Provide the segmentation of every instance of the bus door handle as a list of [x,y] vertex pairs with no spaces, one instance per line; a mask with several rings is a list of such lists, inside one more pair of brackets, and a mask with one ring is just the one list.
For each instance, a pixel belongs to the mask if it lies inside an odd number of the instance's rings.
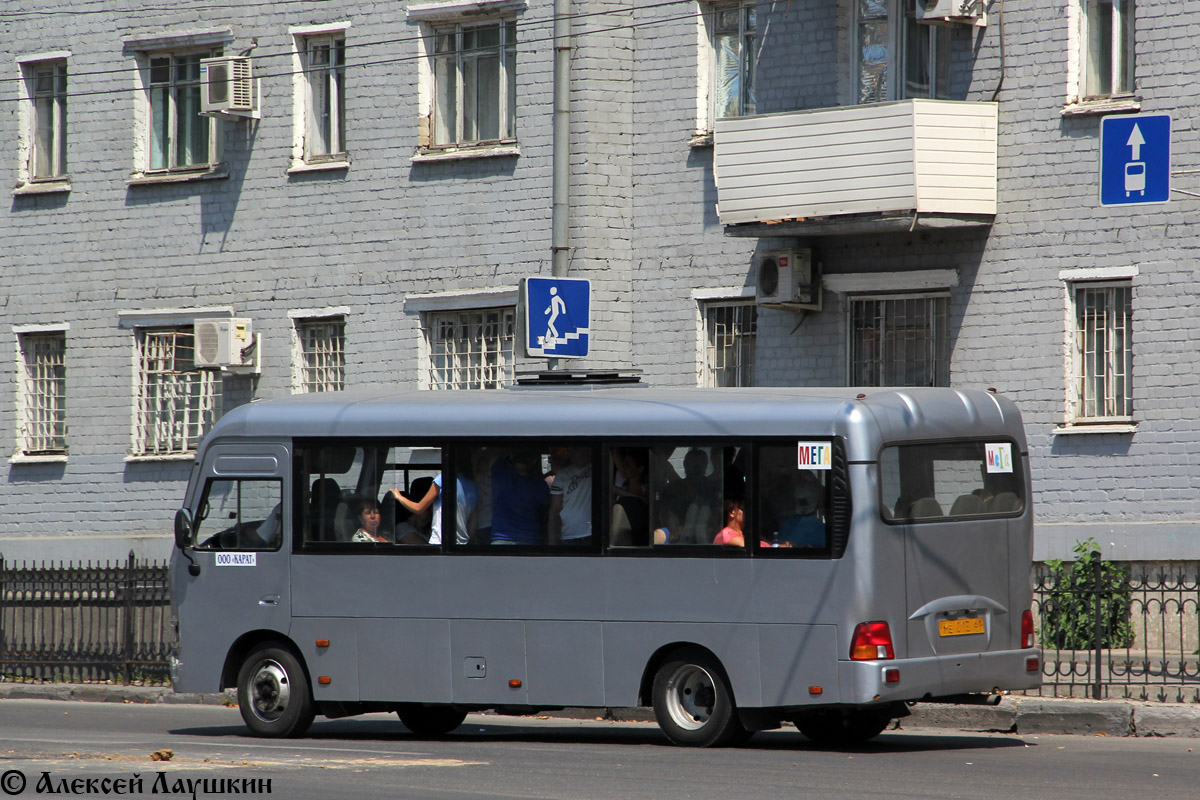
[[258,600],[259,606],[278,606],[280,599],[279,595],[271,594],[273,595],[265,595]]

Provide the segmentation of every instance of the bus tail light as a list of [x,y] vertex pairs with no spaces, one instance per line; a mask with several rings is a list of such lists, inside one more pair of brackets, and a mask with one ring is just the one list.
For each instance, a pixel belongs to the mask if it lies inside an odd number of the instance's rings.
[[1034,647],[1034,622],[1031,610],[1026,610],[1022,613],[1021,622],[1021,645],[1022,649]]
[[851,643],[850,656],[851,660],[863,660],[894,659],[893,644],[888,623],[881,621],[859,623],[856,627]]

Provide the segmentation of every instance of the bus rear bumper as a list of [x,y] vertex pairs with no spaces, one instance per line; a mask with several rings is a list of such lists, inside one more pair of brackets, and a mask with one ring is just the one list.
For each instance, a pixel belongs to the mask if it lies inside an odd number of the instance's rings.
[[918,658],[854,662],[848,661],[839,662],[840,694],[844,703],[857,704],[898,701],[912,701],[972,693],[1012,690],[1034,689],[1041,685],[1042,673],[1041,650],[1025,649]]

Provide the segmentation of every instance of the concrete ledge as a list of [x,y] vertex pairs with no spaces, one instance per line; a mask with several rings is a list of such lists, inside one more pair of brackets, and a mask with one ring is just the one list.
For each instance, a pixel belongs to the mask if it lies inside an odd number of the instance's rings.
[[1018,702],[1015,698],[1005,697],[998,706],[979,706],[940,704],[919,704],[911,708],[911,716],[900,720],[900,728],[933,728],[966,731],[1011,733],[1016,731],[1016,724]]
[[1133,735],[1149,737],[1173,737],[1200,738],[1200,707],[1141,703],[1133,706]]

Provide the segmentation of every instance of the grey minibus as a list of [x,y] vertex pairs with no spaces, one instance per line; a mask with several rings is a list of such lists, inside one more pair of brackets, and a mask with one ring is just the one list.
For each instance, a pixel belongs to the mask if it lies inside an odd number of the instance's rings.
[[301,736],[314,719],[393,710],[416,735],[445,735],[477,709],[519,714],[566,707],[651,707],[667,739],[680,745],[726,745],[789,721],[818,743],[845,744],[871,739],[915,702],[982,702],[1004,691],[1038,687],[1042,668],[1031,616],[1032,517],[1027,448],[1018,408],[996,392],[943,388],[721,389],[538,385],[491,391],[401,391],[311,394],[253,402],[226,413],[201,443],[176,526],[170,586],[179,644],[172,658],[172,684],[181,693],[237,688],[242,718],[254,735]]

